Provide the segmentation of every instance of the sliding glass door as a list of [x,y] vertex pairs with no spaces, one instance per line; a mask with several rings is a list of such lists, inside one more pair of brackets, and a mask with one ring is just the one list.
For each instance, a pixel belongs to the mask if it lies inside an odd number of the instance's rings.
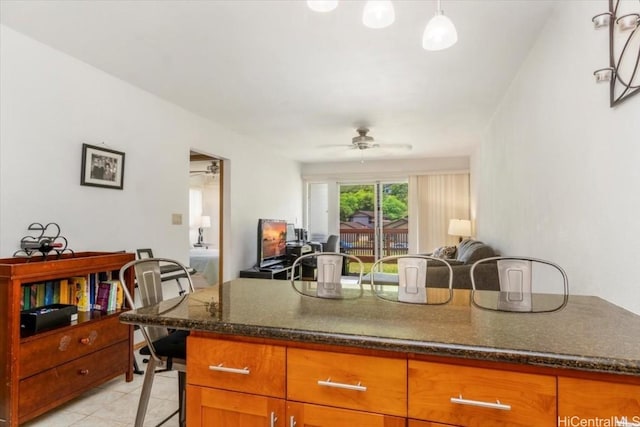
[[391,255],[400,255],[408,253],[408,206],[407,201],[408,189],[407,182],[383,182],[378,181],[370,183],[339,183],[340,241],[342,250],[350,254],[357,256],[367,263],[372,263],[383,257]]

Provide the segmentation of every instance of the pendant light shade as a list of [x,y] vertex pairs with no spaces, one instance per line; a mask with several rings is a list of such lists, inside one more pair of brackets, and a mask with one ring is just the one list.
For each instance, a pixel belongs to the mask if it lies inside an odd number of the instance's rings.
[[316,12],[329,12],[335,9],[338,5],[338,0],[307,0],[307,4],[310,9]]
[[440,7],[440,1],[438,1],[438,8],[435,15],[428,23],[423,34],[422,45],[425,50],[436,51],[446,49],[452,46],[457,42],[458,38],[456,29],[452,21],[444,15],[442,10]]
[[392,24],[395,19],[395,13],[393,5],[390,0],[370,0],[365,3],[363,14],[362,21],[365,26],[374,29],[384,28]]

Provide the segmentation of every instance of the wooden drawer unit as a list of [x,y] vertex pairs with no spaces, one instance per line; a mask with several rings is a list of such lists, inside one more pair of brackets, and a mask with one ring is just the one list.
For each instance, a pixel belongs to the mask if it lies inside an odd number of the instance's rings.
[[552,376],[435,363],[409,360],[408,401],[408,413],[411,418],[464,426],[556,426],[556,378]]
[[308,404],[293,402],[287,402],[287,424],[284,426],[307,427],[354,427],[358,426],[375,427],[405,427],[406,423],[405,418],[373,413]]
[[287,399],[291,400],[406,417],[407,404],[407,359],[399,359],[289,348],[287,355]]
[[559,425],[587,425],[585,424],[577,424],[581,419],[586,421],[598,419],[610,421],[610,425],[622,426],[640,426],[640,385],[623,384],[600,381],[558,377],[558,407]]
[[191,384],[203,386],[283,398],[285,398],[286,348],[279,346],[237,342],[215,339],[195,337],[189,336],[187,343],[187,353],[189,358],[187,365],[187,382]]
[[86,355],[119,342],[128,340],[129,334],[129,327],[119,322],[118,316],[114,315],[100,322],[91,322],[74,327],[64,329],[59,332],[48,334],[37,335],[25,341],[20,347],[20,371],[19,375],[21,379],[56,366],[69,360]]
[[29,414],[56,402],[68,400],[70,395],[75,396],[107,379],[113,378],[128,368],[128,358],[124,357],[130,349],[128,341],[124,341],[102,350],[50,369],[20,381],[19,388],[19,410],[21,414]]
[[[43,307],[43,301],[34,298],[32,286],[53,284],[49,289],[62,291],[62,281],[78,276],[87,278],[89,284],[105,277],[116,277],[120,268],[135,257],[130,253],[92,252],[79,252],[45,257],[36,256],[30,259],[17,257],[0,259],[0,353],[4,357],[0,367],[0,426],[16,427],[64,403],[86,391],[121,374],[130,382],[133,378],[132,327],[119,322],[120,309],[114,312],[85,311],[78,313],[77,322],[57,328],[33,332],[21,331],[20,317],[28,294],[30,308]],[[126,280],[131,293],[134,289],[133,272],[128,272]]]
[[187,385],[187,394],[188,398],[187,409],[187,415],[188,425],[194,427],[199,426],[206,427],[212,426],[229,427],[233,426],[250,427],[264,427],[268,426],[281,427],[287,426],[285,422],[285,403],[284,399],[235,392],[191,385]]

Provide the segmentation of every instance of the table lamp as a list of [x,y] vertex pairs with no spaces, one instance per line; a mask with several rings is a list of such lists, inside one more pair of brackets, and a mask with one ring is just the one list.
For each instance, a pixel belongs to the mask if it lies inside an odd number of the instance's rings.
[[467,237],[471,236],[471,220],[455,219],[451,219],[449,223],[448,234],[455,236],[459,236],[459,242],[461,242],[463,237]]
[[203,242],[203,229],[206,228],[210,228],[211,226],[211,217],[209,216],[201,216],[200,219],[200,226],[198,229],[198,239],[197,244],[202,246]]

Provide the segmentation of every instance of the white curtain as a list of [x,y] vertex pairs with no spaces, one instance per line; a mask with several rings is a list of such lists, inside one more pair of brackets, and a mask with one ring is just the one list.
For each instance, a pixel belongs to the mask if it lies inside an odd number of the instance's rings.
[[448,236],[449,219],[470,219],[469,173],[464,173],[453,174],[410,176],[408,189],[409,197],[409,253],[431,253],[435,248],[446,245],[457,245],[459,238],[455,236]]

